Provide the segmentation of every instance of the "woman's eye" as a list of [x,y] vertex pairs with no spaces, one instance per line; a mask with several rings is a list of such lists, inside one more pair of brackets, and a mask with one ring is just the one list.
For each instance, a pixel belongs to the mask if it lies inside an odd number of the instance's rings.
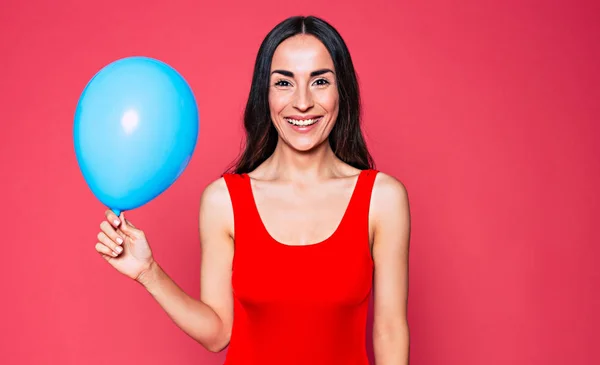
[[326,85],[329,84],[329,81],[325,79],[319,79],[315,81],[315,84],[318,86]]
[[280,80],[275,83],[275,86],[280,86],[285,87],[290,86],[290,83],[288,81],[284,80]]

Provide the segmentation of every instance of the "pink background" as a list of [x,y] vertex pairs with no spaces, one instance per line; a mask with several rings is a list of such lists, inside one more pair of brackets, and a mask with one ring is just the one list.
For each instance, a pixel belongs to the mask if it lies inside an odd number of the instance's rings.
[[159,58],[177,68],[193,86],[202,113],[199,145],[188,169],[168,191],[146,206],[131,212],[129,218],[147,232],[158,261],[183,289],[198,298],[200,249],[197,231],[198,202],[202,190],[236,156],[242,136],[241,115],[249,87],[254,58],[262,38],[279,21],[293,14],[312,14],[324,17],[339,29],[350,47],[360,78],[365,109],[365,128],[378,168],[401,179],[409,190],[413,221],[410,267],[409,319],[412,337],[412,365],[599,364],[599,270],[593,267],[600,253],[597,229],[599,219],[600,153],[599,101],[600,5],[591,1],[363,1],[351,6],[348,1],[171,1],[29,1],[3,0],[0,4],[0,110],[2,263],[0,267],[1,364],[221,364],[225,354],[210,354],[179,330],[140,286],[117,273],[96,254],[94,246],[104,208],[89,191],[76,164],[72,138],[73,112],[80,93],[93,74],[107,63],[132,54]]

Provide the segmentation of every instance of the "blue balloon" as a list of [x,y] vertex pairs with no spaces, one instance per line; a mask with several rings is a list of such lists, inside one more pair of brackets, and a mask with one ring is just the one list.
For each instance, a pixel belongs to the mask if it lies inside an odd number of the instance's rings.
[[174,183],[188,165],[197,142],[199,126],[199,116],[197,104],[190,86],[178,72],[164,62],[146,57],[129,57],[112,62],[100,70],[87,84],[78,101],[74,121],[74,143],[77,160],[85,180],[93,193],[102,203],[119,215],[121,211],[134,209],[152,200]]

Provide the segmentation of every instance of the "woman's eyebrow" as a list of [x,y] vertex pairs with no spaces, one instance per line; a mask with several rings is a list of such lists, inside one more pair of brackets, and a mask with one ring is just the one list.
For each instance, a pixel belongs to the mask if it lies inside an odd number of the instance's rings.
[[[271,74],[278,73],[287,77],[294,77],[294,73],[290,71],[278,69],[274,70],[273,70]],[[331,69],[330,69],[324,68],[326,69],[321,69],[311,72],[310,76],[312,77],[321,75],[329,72],[334,73]]]

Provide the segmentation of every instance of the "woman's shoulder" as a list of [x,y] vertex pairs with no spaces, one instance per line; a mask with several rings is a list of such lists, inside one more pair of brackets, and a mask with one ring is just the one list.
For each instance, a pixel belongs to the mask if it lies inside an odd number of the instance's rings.
[[201,226],[205,227],[210,226],[214,228],[219,227],[231,235],[233,234],[233,207],[226,181],[224,175],[208,183],[201,194],[199,211]]
[[370,173],[376,174],[375,183],[376,186],[381,187],[385,189],[395,189],[406,190],[404,183],[400,179],[393,175],[374,168],[370,168],[365,170]]
[[[209,182],[202,192],[200,202],[201,206],[204,206],[210,209],[222,209],[230,205],[230,196],[229,191],[226,180],[228,179],[230,175],[223,174],[222,176]],[[231,176],[235,176],[232,173]]]
[[372,169],[369,171],[374,171],[376,174],[373,186],[372,196],[373,206],[382,208],[383,211],[386,211],[400,208],[406,205],[408,200],[408,192],[404,183],[398,178],[390,174],[377,170]]

